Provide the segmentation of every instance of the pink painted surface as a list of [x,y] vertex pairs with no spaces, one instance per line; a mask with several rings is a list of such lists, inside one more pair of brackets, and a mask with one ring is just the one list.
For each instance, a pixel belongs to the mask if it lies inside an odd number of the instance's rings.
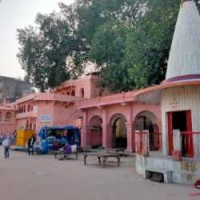
[[[79,99],[79,98],[66,95],[50,93],[39,93],[37,94],[31,95],[24,98],[20,99],[16,102],[18,109],[22,107],[22,112],[18,112],[16,116],[17,122],[17,128],[22,128],[26,129],[27,128],[27,124],[29,124],[28,128],[33,127],[31,128],[35,127],[36,131],[38,132],[41,127],[46,126],[50,126],[59,125],[61,126],[71,124],[72,126],[74,122],[77,118],[82,116],[82,115],[81,111],[75,111],[73,104],[73,102]],[[31,104],[33,105],[33,109],[29,112],[27,108]]]
[[[76,80],[70,80],[63,83],[61,85],[54,89],[54,93],[43,93],[31,94],[16,101],[15,105],[17,112],[16,116],[12,119],[16,119],[16,123],[15,128],[34,129],[38,132],[40,128],[46,125],[50,126],[57,125],[73,125],[78,124],[81,128],[81,145],[84,146],[88,145],[91,146],[101,144],[106,148],[112,147],[113,143],[113,125],[114,121],[122,116],[125,120],[127,143],[127,151],[133,151],[135,147],[134,135],[135,127],[135,121],[140,113],[145,112],[149,112],[153,114],[157,120],[155,122],[160,130],[161,126],[160,118],[161,120],[160,105],[154,105],[138,103],[134,98],[136,91],[126,92],[111,95],[106,89],[102,90],[96,87],[99,77],[92,75],[88,75],[88,76],[80,78]],[[98,126],[101,128],[101,133],[95,133],[91,130],[91,126],[95,126],[91,120],[97,115],[101,121]]]
[[[96,86],[98,82],[101,79],[97,76],[93,75],[89,75],[87,76],[83,76],[76,80],[71,80],[63,82],[61,85],[55,88],[55,93],[64,94],[71,94],[72,90],[74,90],[74,96],[78,97],[89,98],[94,98],[100,96],[104,96],[110,93],[105,89],[103,90],[97,87]],[[83,93],[81,92],[84,91]],[[84,96],[83,94],[84,92]]]
[[15,114],[15,108],[13,107],[7,107],[7,105],[3,106],[5,107],[1,106],[0,109],[0,134],[7,134],[12,133],[14,132],[16,127]]

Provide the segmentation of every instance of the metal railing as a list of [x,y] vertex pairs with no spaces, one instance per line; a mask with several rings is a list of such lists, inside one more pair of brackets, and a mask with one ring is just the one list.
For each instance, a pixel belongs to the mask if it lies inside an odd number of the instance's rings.
[[158,132],[152,132],[154,133],[149,133],[149,150],[152,151],[158,151],[162,149],[162,134]]
[[181,132],[181,151],[182,157],[187,157],[192,158],[196,159],[195,158],[199,160],[200,158],[200,132],[194,132],[189,131],[185,132]]

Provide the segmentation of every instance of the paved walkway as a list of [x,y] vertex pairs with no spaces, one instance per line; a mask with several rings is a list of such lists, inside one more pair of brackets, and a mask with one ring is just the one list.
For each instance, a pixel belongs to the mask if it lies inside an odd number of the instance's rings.
[[54,159],[53,155],[28,156],[27,153],[11,151],[11,157],[7,159],[2,158],[3,150],[0,146],[0,199],[5,200],[146,200],[181,200],[200,199],[200,191],[191,186],[171,184],[160,184],[146,180],[135,172],[134,165],[134,158],[128,157],[122,158],[122,162],[121,167],[117,167],[115,163],[111,161],[108,166],[104,169],[97,164],[97,160],[94,158],[88,159],[88,165],[84,167],[83,160],[83,156],[81,155],[78,160],[65,160],[61,161]]

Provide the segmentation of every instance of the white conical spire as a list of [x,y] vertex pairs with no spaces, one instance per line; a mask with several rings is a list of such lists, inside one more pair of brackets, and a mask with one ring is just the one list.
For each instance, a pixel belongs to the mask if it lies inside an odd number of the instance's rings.
[[169,57],[168,66],[166,77],[166,81],[170,81],[183,80],[188,78],[191,79],[196,78],[200,79],[200,17],[196,6],[194,0],[182,0],[181,6],[176,25],[172,43]]

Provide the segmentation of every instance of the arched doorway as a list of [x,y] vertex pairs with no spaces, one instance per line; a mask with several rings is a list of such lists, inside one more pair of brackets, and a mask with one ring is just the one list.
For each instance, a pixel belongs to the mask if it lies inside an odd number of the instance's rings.
[[117,114],[113,116],[111,120],[112,130],[112,147],[117,148],[127,148],[127,135],[126,122],[126,118],[121,114]]
[[102,123],[102,118],[98,116],[95,116],[91,118],[89,125],[89,137],[90,145],[94,148],[102,146],[102,125],[101,127]]
[[149,132],[149,150],[152,151],[158,151],[161,147],[161,134],[159,133],[158,122],[158,121],[154,113],[148,111],[144,111],[137,115],[135,119],[135,125],[134,123],[135,129],[136,130],[142,131],[144,130],[148,130]]

